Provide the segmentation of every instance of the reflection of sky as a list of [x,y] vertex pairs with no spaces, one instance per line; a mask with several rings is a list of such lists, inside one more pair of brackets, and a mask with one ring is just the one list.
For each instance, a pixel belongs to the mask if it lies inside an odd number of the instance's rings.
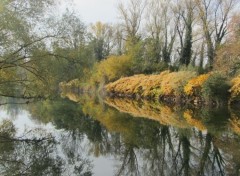
[[[44,124],[39,123],[35,120],[31,120],[31,115],[28,111],[24,110],[19,111],[18,114],[17,113],[15,117],[12,117],[11,112],[6,110],[2,107],[0,109],[0,124],[4,119],[10,120],[12,121],[17,130],[17,136],[25,138],[33,136],[34,137],[40,137],[45,133],[52,134],[57,141],[61,143],[58,147],[58,151],[54,151],[59,155],[64,158],[65,157],[62,150],[63,145],[66,145],[62,141],[64,137],[64,136],[69,138],[69,139],[65,141],[71,142],[71,140],[73,140],[68,137],[67,131],[63,130],[57,130],[52,123]],[[75,146],[71,146],[74,148],[78,148],[78,153],[85,158],[87,158],[91,161],[92,161],[94,175],[103,176],[109,176],[113,175],[114,171],[114,164],[115,160],[111,159],[110,157],[100,156],[96,158],[88,153],[89,149],[89,142],[86,136],[85,137],[80,143],[77,143],[81,145]],[[74,169],[69,167],[68,170]],[[27,133],[32,130],[33,130],[31,133]]]
[[5,119],[8,119],[12,121],[17,130],[17,136],[21,136],[26,130],[31,131],[29,130],[39,128],[47,130],[48,132],[52,132],[54,130],[54,126],[50,123],[49,123],[45,125],[38,123],[35,121],[31,120],[31,116],[28,111],[23,110],[18,113],[15,117],[12,117],[11,112],[6,111],[1,108],[0,111],[0,122]]

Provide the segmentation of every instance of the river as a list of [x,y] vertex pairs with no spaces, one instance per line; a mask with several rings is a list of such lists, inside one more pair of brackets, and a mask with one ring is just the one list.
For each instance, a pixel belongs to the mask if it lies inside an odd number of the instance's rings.
[[1,102],[7,102],[0,106],[0,175],[57,175],[108,176],[119,175],[134,176],[183,175],[240,175],[240,111],[226,107],[217,108],[199,107],[189,107],[169,106],[154,102],[140,101],[135,101],[127,99],[113,99],[71,94],[66,94],[59,99],[30,102],[24,103],[24,100],[2,99]]

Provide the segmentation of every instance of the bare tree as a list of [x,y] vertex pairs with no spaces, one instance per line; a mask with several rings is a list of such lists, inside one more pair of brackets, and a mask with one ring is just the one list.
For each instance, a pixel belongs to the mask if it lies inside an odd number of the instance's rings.
[[188,66],[191,60],[192,56],[192,52],[193,26],[193,22],[195,17],[193,12],[195,7],[194,2],[190,0],[179,0],[177,4],[174,11],[175,12],[178,23],[177,26],[177,30],[180,42],[180,53],[179,51],[180,59],[179,57],[180,64]]
[[156,57],[158,61],[161,58],[164,62],[169,63],[171,60],[171,56],[176,36],[176,22],[174,18],[172,18],[173,14],[173,12],[171,8],[171,1],[165,1],[167,0],[160,1],[156,0],[152,0],[148,3],[147,20],[146,18],[147,24],[148,25],[146,25],[148,33],[153,40],[153,46]]
[[217,48],[222,42],[227,33],[227,29],[228,23],[231,13],[234,9],[234,5],[239,2],[235,0],[224,0],[226,1],[220,0],[195,0],[197,6],[199,18],[200,19],[203,31],[203,35],[205,39],[207,47],[207,54],[209,62],[209,66],[211,70],[213,65],[215,54],[215,52]]
[[118,5],[118,10],[121,18],[123,22],[125,33],[126,31],[126,40],[130,40],[131,42],[136,43],[140,38],[138,34],[140,27],[144,10],[146,5],[146,2],[143,0],[130,0],[130,1],[127,5],[122,2],[121,1]]

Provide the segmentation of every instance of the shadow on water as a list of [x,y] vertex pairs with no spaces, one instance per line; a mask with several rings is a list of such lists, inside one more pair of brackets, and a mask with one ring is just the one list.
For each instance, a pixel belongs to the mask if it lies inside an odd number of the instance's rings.
[[[100,157],[104,157],[107,161],[102,167],[102,169],[113,170],[110,175],[147,175],[145,176],[161,175],[238,175],[240,167],[240,113],[236,110],[230,110],[226,107],[224,108],[214,109],[187,107],[172,107],[157,103],[144,101],[134,101],[127,99],[111,99],[107,98],[103,100],[93,96],[79,95],[68,93],[65,97],[54,100],[47,100],[29,104],[20,108],[29,111],[32,121],[43,126],[52,123],[56,131],[49,134],[45,130],[42,135],[41,129],[31,131],[31,135],[23,139],[32,139],[41,141],[41,145],[36,147],[34,142],[30,142],[14,140],[10,142],[2,141],[0,143],[1,150],[0,155],[2,169],[8,163],[4,174],[9,176],[8,172],[16,172],[28,169],[28,173],[46,173],[45,175],[58,175],[63,175],[67,173],[71,175],[92,175],[94,168],[94,160]],[[15,139],[16,128],[9,135],[9,138]],[[3,132],[0,136],[7,136],[8,133]],[[26,155],[29,157],[24,160],[20,158]],[[6,159],[8,155],[10,160],[15,162],[8,162]],[[47,140],[40,140],[46,138],[46,136],[52,136]],[[18,161],[24,163],[16,166]],[[8,129],[1,126],[2,131]],[[29,160],[30,166],[25,162]],[[21,156],[15,156],[21,152]],[[17,158],[17,163],[13,160]],[[92,156],[91,160],[88,156]],[[45,162],[38,162],[41,160]],[[113,165],[109,163],[116,163]]]

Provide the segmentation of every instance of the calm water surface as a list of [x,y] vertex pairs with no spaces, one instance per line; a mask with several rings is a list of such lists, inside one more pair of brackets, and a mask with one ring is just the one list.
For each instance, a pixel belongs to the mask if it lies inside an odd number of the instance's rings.
[[102,176],[123,175],[130,176],[187,175],[239,175],[240,171],[240,113],[237,109],[221,108],[217,109],[209,108],[179,107],[172,107],[160,104],[143,101],[133,101],[125,99],[108,99],[102,100],[98,98],[71,94],[66,94],[63,98],[23,104],[24,101],[8,100],[0,100],[11,103],[0,106],[0,175],[75,175],[89,176],[91,175]]

